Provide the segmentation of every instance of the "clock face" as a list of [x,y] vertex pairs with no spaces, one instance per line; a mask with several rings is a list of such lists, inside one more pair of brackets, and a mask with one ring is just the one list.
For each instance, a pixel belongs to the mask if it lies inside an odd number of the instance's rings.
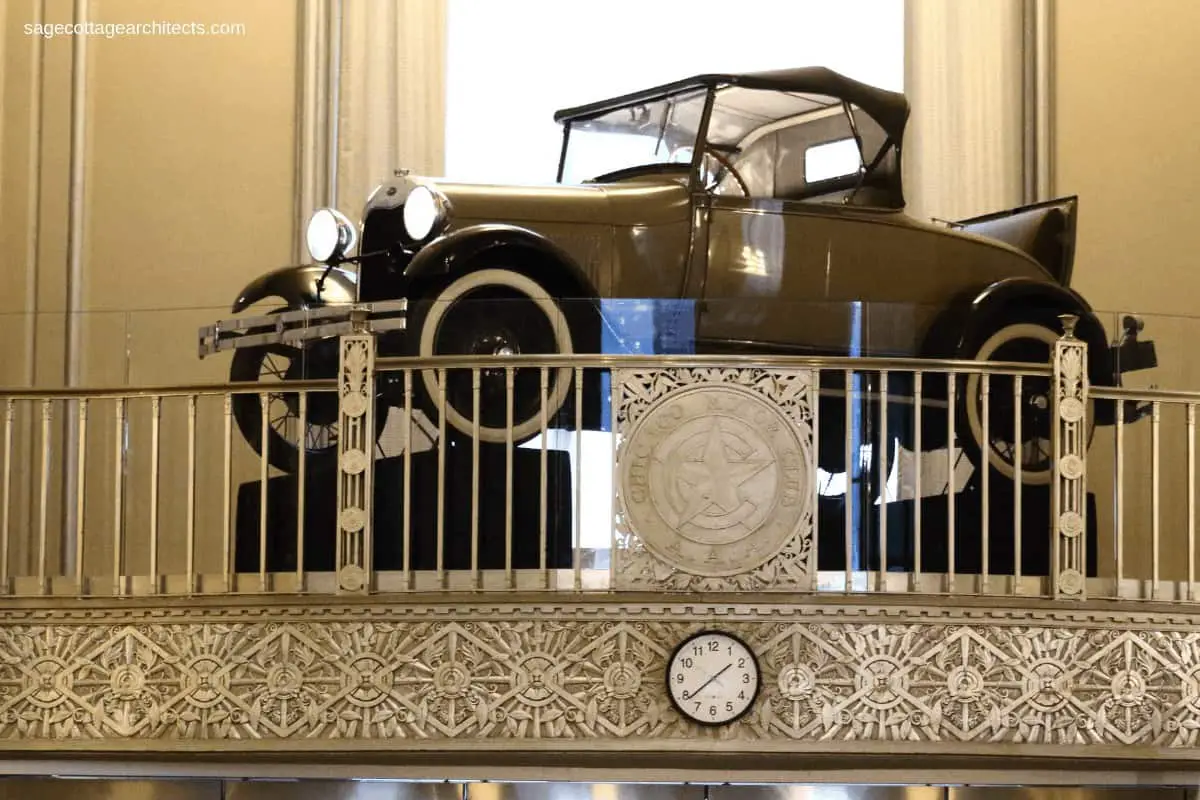
[[728,724],[739,718],[752,707],[760,687],[760,673],[755,656],[746,644],[733,635],[714,631],[704,631],[691,636],[678,646],[668,663],[667,680],[668,692],[674,704],[685,716],[698,723],[710,725]]

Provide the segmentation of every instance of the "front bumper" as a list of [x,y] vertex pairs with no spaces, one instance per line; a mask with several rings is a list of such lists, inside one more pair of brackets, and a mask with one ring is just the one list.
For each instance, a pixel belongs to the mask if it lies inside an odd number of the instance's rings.
[[362,331],[378,332],[404,330],[406,326],[407,299],[362,304],[326,306],[309,309],[302,309],[254,317],[246,317],[223,320],[199,329],[199,358],[226,350],[282,344],[286,346],[301,347],[308,341],[335,337]]

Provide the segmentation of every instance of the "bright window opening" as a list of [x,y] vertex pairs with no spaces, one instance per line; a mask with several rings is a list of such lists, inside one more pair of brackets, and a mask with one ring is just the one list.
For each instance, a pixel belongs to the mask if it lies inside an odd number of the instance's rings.
[[861,165],[860,153],[857,144],[852,137],[809,147],[805,152],[804,164],[805,174],[804,178],[806,183],[814,183],[857,173]]

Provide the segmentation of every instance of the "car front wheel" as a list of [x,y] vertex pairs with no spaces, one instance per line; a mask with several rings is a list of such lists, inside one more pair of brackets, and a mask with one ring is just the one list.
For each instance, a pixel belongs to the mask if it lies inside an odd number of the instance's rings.
[[[496,356],[496,365],[479,368],[478,421],[475,417],[475,389],[472,369],[446,369],[443,387],[439,369],[422,369],[413,381],[416,404],[428,410],[434,422],[443,414],[449,428],[471,437],[478,426],[479,441],[501,443],[508,441],[509,392],[503,358],[512,355],[573,354],[576,350],[572,330],[561,304],[532,278],[508,268],[486,268],[461,275],[429,290],[423,298],[410,303],[409,331],[416,336],[414,355],[421,357],[444,356]],[[511,411],[512,439],[515,444],[531,439],[540,432],[543,418],[541,368],[512,368]],[[573,370],[568,367],[548,368],[544,415],[549,428],[570,397]]]

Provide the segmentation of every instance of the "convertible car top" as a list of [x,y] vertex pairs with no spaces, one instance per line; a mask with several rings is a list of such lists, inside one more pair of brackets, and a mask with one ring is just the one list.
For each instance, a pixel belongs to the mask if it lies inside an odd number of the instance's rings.
[[[717,89],[715,105],[733,107],[751,117],[758,117],[766,123],[848,103],[858,106],[876,121],[899,146],[911,109],[905,95],[865,84],[824,67],[804,67],[792,69],[736,74],[703,74],[608,99],[557,111],[554,116],[555,122],[564,123],[592,119],[614,110],[695,90]],[[778,98],[770,95],[771,90],[791,96],[795,103],[792,114],[778,115]]]

